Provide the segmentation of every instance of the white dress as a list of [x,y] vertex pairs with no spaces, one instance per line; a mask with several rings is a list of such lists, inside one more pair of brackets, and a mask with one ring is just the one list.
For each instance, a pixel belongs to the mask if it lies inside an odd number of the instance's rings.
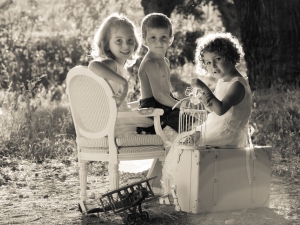
[[[205,145],[214,146],[223,146],[227,145],[239,147],[247,147],[248,122],[250,117],[251,111],[251,104],[252,100],[251,95],[251,90],[249,85],[247,79],[240,77],[236,77],[228,82],[224,82],[221,78],[217,83],[214,94],[220,100],[222,100],[226,94],[230,86],[235,82],[240,82],[244,86],[245,90],[245,95],[242,101],[238,104],[230,108],[224,115],[220,116],[213,112],[209,113],[206,121],[205,122]],[[177,165],[178,147],[178,141],[176,138],[166,158],[165,163],[163,169],[163,176],[162,181],[167,178],[170,182],[170,185],[173,186],[176,184],[175,176]]]
[[[115,128],[115,135],[118,136],[131,135],[136,133],[136,128],[139,127],[149,127],[153,125],[154,123],[152,119],[146,117],[144,118],[138,118],[134,117],[136,118],[117,118]],[[122,91],[122,86],[119,84],[115,82],[109,80],[109,82],[115,94],[123,92]],[[123,100],[125,101],[123,101],[118,109],[119,112],[125,112],[132,111],[130,107],[126,104],[128,103],[126,99]],[[121,76],[125,78],[126,78],[127,70],[116,62],[117,66],[117,73]]]

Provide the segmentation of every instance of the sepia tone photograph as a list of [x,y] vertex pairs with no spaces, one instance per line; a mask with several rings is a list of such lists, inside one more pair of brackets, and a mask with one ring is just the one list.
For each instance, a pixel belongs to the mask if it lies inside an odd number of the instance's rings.
[[0,0],[0,225],[20,224],[33,225],[114,224],[159,225],[300,225],[300,41],[300,1],[296,0],[8,0]]

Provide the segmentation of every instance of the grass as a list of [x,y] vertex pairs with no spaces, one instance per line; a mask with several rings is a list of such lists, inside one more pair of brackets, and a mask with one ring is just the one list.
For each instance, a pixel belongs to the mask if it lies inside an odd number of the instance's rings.
[[[0,157],[14,158],[31,160],[33,162],[40,163],[48,159],[55,159],[67,162],[71,158],[76,160],[76,154],[75,131],[68,103],[65,95],[60,102],[50,101],[51,97],[42,87],[38,86],[36,88],[28,91],[24,91],[20,94],[5,92],[0,93],[4,96],[0,100],[2,104],[2,115],[0,115]],[[273,88],[264,90],[257,90],[253,92],[253,99],[252,112],[250,123],[254,129],[252,140],[255,145],[271,145],[273,148],[273,153],[283,162],[298,162],[300,151],[300,101],[298,97],[300,93],[299,89],[279,86]],[[298,174],[298,163],[291,166],[288,170],[289,175],[293,176]],[[34,92],[36,97],[31,96],[29,91]]]
[[[50,100],[51,96],[38,86],[34,97],[25,91],[18,95],[14,93],[2,92],[2,115],[0,115],[0,186],[14,192],[9,194],[14,201],[25,199],[36,199],[40,201],[48,198],[49,211],[66,210],[62,207],[68,207],[72,210],[77,210],[76,205],[78,198],[68,202],[66,206],[61,206],[58,210],[55,204],[55,196],[61,197],[61,193],[56,193],[51,197],[53,190],[46,182],[43,188],[38,189],[35,181],[43,176],[43,180],[69,185],[66,190],[61,185],[61,192],[66,192],[62,198],[67,200],[77,193],[79,188],[78,179],[77,152],[75,138],[75,131],[67,100],[65,96],[58,102]],[[266,90],[255,90],[253,96],[252,116],[249,123],[255,128],[252,138],[254,145],[271,145],[273,149],[273,173],[296,180],[300,173],[299,161],[300,147],[300,101],[297,97],[300,93],[296,88],[287,88],[281,89],[276,87]],[[149,209],[152,216],[151,224],[189,224],[186,214],[177,214],[172,211],[168,212],[161,208],[162,212],[155,210]],[[89,162],[87,168],[89,176],[98,177],[94,180],[105,180],[108,174],[106,162]],[[78,218],[74,215],[72,225],[87,220],[94,220],[91,218]],[[125,183],[132,174],[121,174],[120,181]],[[16,186],[29,190],[28,194],[19,193],[18,189],[10,188]],[[92,180],[88,180],[89,193],[96,183]],[[99,219],[95,218],[96,223],[103,223]],[[116,220],[117,217],[112,217],[111,220]],[[41,197],[37,196],[40,191]],[[25,204],[24,207],[31,207]]]

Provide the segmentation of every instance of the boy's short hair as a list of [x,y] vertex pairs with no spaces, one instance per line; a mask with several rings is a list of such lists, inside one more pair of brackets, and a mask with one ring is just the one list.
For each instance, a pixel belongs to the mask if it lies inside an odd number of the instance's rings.
[[144,17],[141,24],[142,30],[142,37],[145,38],[146,38],[147,33],[147,29],[157,29],[162,28],[169,29],[169,32],[170,36],[173,36],[173,32],[171,20],[165,15],[161,13],[151,13]]
[[205,68],[204,60],[203,55],[204,52],[213,52],[224,57],[226,61],[231,63],[233,65],[238,65],[244,55],[244,53],[242,47],[237,38],[232,35],[231,33],[226,33],[214,32],[206,35],[198,39],[195,57],[195,61],[199,70]]

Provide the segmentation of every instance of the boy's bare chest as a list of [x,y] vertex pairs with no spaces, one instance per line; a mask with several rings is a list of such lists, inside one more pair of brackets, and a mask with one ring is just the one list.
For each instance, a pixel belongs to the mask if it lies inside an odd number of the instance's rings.
[[170,76],[170,70],[166,64],[161,63],[160,65],[159,63],[159,77],[164,80],[166,79],[168,80]]
[[159,71],[159,81],[162,86],[163,90],[168,93],[170,90],[170,72],[169,68],[164,68]]

